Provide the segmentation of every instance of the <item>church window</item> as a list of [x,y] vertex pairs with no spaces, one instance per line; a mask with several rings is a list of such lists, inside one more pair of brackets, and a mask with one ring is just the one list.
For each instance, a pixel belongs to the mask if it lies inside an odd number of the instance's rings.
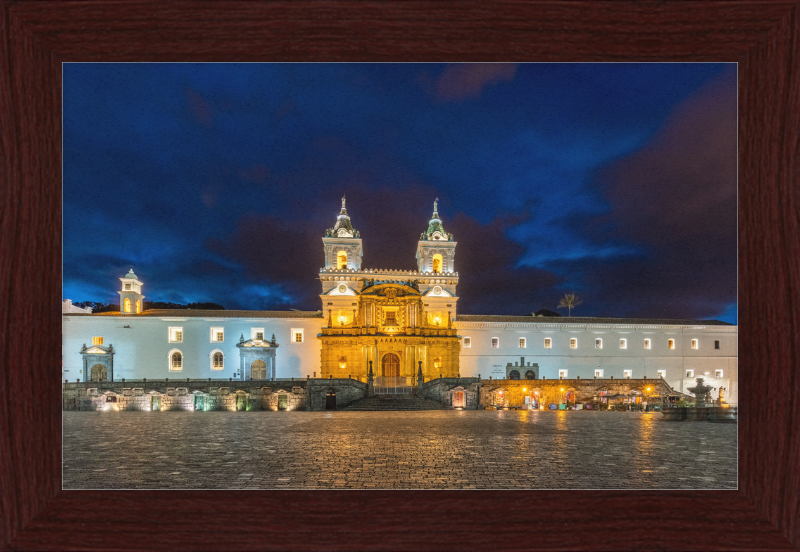
[[601,338],[597,338],[595,341],[595,345],[596,349],[602,349],[602,340]]
[[649,339],[645,339],[644,342],[644,349],[648,350],[651,349],[651,340]]
[[494,338],[491,339],[491,347],[494,348],[499,348],[499,338],[494,337]]
[[179,351],[175,351],[170,354],[170,371],[182,371],[182,353]]
[[131,312],[131,303],[130,298],[125,298],[124,303],[124,312],[129,313]]
[[255,338],[257,340],[263,341],[264,340],[264,336],[263,332],[257,332]]
[[552,348],[552,339],[550,338],[545,338],[544,343],[544,348],[546,348],[547,349]]
[[696,339],[692,339],[691,342],[691,348],[696,350],[697,348],[698,350],[698,340]]
[[347,252],[342,250],[340,250],[337,254],[337,265],[338,269],[346,269],[347,267]]
[[396,317],[396,313],[393,311],[386,311],[385,325],[389,326],[393,326],[397,325]]
[[694,370],[686,370],[686,378],[694,378]]
[[95,345],[103,345],[103,337],[92,337],[92,344]]
[[433,271],[434,273],[438,273],[442,271],[442,255],[440,254],[437,254],[433,255]]
[[251,328],[251,339],[254,340],[259,340],[263,341],[264,339],[264,328]]
[[627,339],[620,339],[620,349],[627,349]]
[[632,376],[632,370],[623,370],[623,377],[630,379]]
[[212,370],[224,370],[224,356],[222,352],[217,351],[212,354]]
[[577,349],[577,338],[571,338],[570,341],[570,348],[573,349]]
[[668,349],[673,350],[675,349],[675,340],[673,339],[669,339],[668,342]]
[[169,342],[182,342],[182,335],[183,337],[182,327],[169,327]]
[[131,290],[131,284],[129,283],[125,283],[125,290],[127,291]]
[[224,328],[218,327],[211,327],[210,330],[210,338],[211,342],[224,342]]
[[722,378],[723,376],[723,370],[715,370],[715,377],[718,378]]
[[600,378],[604,377],[603,376],[603,371],[602,369],[599,369],[595,370],[595,377]]
[[291,342],[296,343],[302,343],[304,338],[304,330],[299,328],[291,328]]
[[471,338],[469,337],[464,337],[463,340],[463,347],[466,348],[471,348]]
[[141,304],[140,300],[137,300],[136,303],[136,313],[141,313]]
[[718,350],[720,349],[720,342],[719,340],[715,340],[715,349]]
[[559,370],[559,378],[567,378],[568,376],[568,370]]
[[519,348],[526,348],[526,339],[524,338],[519,338]]
[[658,370],[657,373],[660,378],[665,379],[666,377],[666,370]]

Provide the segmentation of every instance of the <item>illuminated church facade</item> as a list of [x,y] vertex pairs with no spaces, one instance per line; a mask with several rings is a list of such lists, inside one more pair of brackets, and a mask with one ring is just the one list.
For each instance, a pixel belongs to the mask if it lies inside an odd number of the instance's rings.
[[319,272],[321,312],[214,310],[144,310],[143,282],[131,271],[120,279],[120,313],[63,312],[63,380],[80,381],[133,379],[254,380],[325,378],[354,378],[367,383],[371,366],[375,378],[404,378],[413,385],[421,374],[424,381],[440,377],[477,377],[496,380],[661,378],[680,392],[695,384],[695,378],[704,377],[707,384],[725,388],[728,402],[736,405],[738,393],[738,326],[717,321],[470,315],[458,314],[456,247],[454,236],[445,230],[435,202],[433,214],[416,245],[416,270],[385,270],[362,267],[363,247],[361,235],[353,226],[343,201],[335,223],[323,236],[324,265]]

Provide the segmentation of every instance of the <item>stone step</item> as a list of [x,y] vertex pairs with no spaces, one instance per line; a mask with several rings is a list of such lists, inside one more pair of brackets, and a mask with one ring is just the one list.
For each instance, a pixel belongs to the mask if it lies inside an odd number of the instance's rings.
[[397,397],[375,396],[357,401],[341,409],[344,411],[413,411],[436,410],[445,410],[447,408],[440,404],[433,401],[409,396],[403,397]]

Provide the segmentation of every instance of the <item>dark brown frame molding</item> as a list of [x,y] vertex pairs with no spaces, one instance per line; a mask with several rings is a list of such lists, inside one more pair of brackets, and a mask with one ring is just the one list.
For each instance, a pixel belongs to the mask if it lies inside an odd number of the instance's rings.
[[[626,2],[565,1],[425,2],[276,2],[50,1],[2,1],[0,107],[2,187],[0,226],[0,548],[11,550],[153,550],[362,549],[713,550],[799,550],[800,544],[800,234],[798,192],[800,137],[800,1]],[[726,492],[460,491],[291,492],[181,491],[98,492],[61,490],[61,442],[59,366],[61,219],[61,63],[75,61],[235,61],[717,61],[739,62],[739,171],[740,489]],[[22,395],[36,398],[36,402],[14,400]],[[398,524],[385,524],[387,510]]]

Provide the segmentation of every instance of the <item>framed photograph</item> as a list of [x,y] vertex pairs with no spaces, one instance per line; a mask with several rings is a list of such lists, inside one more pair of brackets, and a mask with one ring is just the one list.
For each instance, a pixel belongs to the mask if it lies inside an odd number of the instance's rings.
[[[502,2],[489,4],[380,2],[369,4],[316,3],[312,8],[291,3],[174,4],[58,3],[21,1],[3,4],[2,159],[5,186],[0,237],[0,303],[4,308],[0,397],[6,406],[0,448],[0,495],[3,513],[3,550],[132,549],[455,549],[463,547],[517,549],[627,549],[792,550],[800,545],[796,407],[799,319],[794,299],[800,278],[800,229],[796,181],[800,132],[798,52],[799,3],[722,2],[711,4],[672,2],[652,6],[631,2]],[[739,482],[737,490],[671,491],[578,490],[310,491],[274,489],[243,492],[206,490],[62,491],[62,382],[54,374],[62,359],[61,340],[41,337],[62,334],[61,313],[57,312],[62,271],[62,64],[77,62],[697,62],[738,64],[738,327]],[[202,332],[209,345],[208,371],[227,370],[223,354],[230,339],[263,347],[272,342],[266,327],[240,339],[215,322]],[[164,370],[182,371],[183,356],[174,357],[189,336],[177,321],[165,326]],[[566,388],[563,400],[529,395],[519,405],[540,404],[544,415],[563,415],[560,406],[576,408],[576,395]],[[122,274],[120,296],[135,312],[142,281]],[[120,366],[98,361],[86,364],[87,377],[110,377]],[[375,320],[387,327],[400,327],[410,315],[390,308]],[[309,330],[293,322],[286,325],[287,346],[309,340]],[[252,356],[248,374],[269,374],[270,362]],[[389,379],[401,370],[399,354],[380,365]],[[330,368],[346,370],[347,357],[337,350]],[[467,405],[469,388],[460,387],[450,400]],[[105,343],[95,342],[87,355],[109,355]],[[444,308],[427,323],[451,325]],[[431,282],[438,298],[448,293],[448,282]],[[621,403],[644,408],[644,397],[631,395]],[[444,271],[447,251],[430,262]],[[500,366],[504,378],[513,379],[514,366]],[[433,218],[430,235],[446,236]],[[292,404],[290,397],[275,396],[275,406]],[[337,312],[341,324],[354,323],[347,312]],[[502,408],[511,393],[501,388]],[[330,392],[319,395],[327,405]]]

